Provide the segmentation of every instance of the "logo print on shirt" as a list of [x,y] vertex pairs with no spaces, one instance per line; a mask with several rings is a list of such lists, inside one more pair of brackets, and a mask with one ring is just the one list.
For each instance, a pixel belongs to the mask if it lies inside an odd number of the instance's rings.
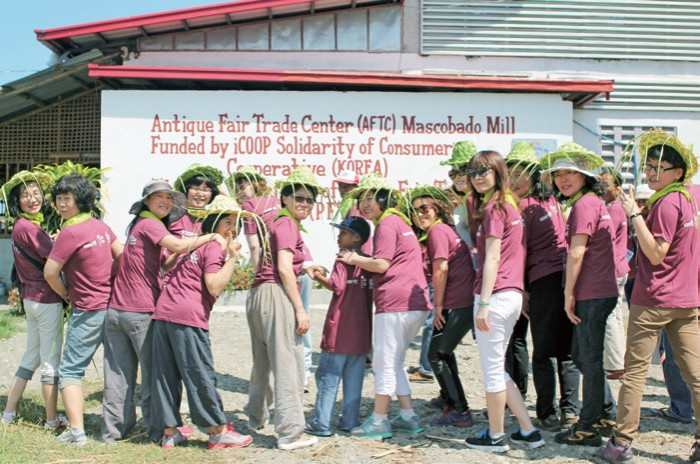
[[196,251],[195,251],[190,254],[189,261],[192,263],[197,264],[199,259]]
[[127,237],[126,245],[128,245],[135,246],[137,243],[137,239],[133,234],[129,234],[128,239]]

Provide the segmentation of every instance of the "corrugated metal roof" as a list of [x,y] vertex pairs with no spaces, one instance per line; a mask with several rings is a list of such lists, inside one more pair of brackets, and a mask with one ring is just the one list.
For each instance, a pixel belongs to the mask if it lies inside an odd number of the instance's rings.
[[108,46],[118,47],[138,38],[159,34],[183,31],[200,28],[217,26],[262,19],[269,19],[310,13],[391,3],[400,3],[402,0],[243,0],[234,2],[142,15],[43,30],[35,30],[37,39],[59,54],[69,51],[77,53],[96,47],[104,49]]
[[113,64],[121,60],[118,53],[105,56],[98,50],[94,50],[18,80],[3,85],[0,94],[0,122],[6,121],[23,114],[52,105],[62,99],[69,98],[85,92],[95,91],[101,85],[97,82],[88,77],[88,63],[102,63]]

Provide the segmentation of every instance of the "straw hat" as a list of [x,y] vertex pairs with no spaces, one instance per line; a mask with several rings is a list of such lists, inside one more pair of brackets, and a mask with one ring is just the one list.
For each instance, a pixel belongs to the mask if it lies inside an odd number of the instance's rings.
[[9,181],[0,187],[2,194],[2,196],[6,203],[9,199],[9,195],[13,188],[21,184],[26,184],[32,182],[36,182],[39,186],[43,193],[48,191],[51,187],[53,183],[53,179],[50,175],[40,172],[32,172],[24,170],[12,176]]
[[508,154],[505,159],[507,165],[521,165],[527,168],[534,165],[539,169],[539,161],[537,158],[535,149],[531,143],[525,141],[521,141],[516,143]]
[[197,163],[194,163],[174,181],[174,185],[175,189],[180,192],[186,194],[185,183],[191,178],[197,175],[201,175],[211,181],[217,186],[223,182],[224,176],[221,170],[210,166],[201,165]]
[[225,183],[229,190],[229,192],[233,194],[237,190],[236,185],[237,182],[242,179],[248,181],[248,182],[255,181],[265,180],[265,178],[257,172],[257,170],[251,166],[239,166],[238,170],[234,172],[226,179]]
[[220,194],[215,197],[213,201],[201,209],[190,209],[190,214],[200,219],[203,219],[212,214],[223,215],[225,216],[235,214],[239,217],[248,217],[253,216],[253,213],[242,210],[242,209],[238,203],[233,197],[222,194]]
[[289,185],[295,185],[313,187],[320,194],[325,193],[327,190],[319,185],[316,178],[311,169],[305,166],[299,166],[291,171],[287,178],[283,180],[279,180],[275,183],[275,187],[280,190]]
[[681,156],[685,162],[686,168],[684,182],[693,176],[698,172],[698,160],[692,152],[692,145],[687,147],[674,135],[666,132],[660,129],[653,129],[640,136],[638,143],[638,148],[641,159],[641,164],[643,167],[646,162],[648,150],[653,147],[658,145],[665,146],[667,145],[675,149]]
[[385,190],[389,190],[396,200],[400,201],[401,195],[399,191],[392,188],[389,184],[386,178],[384,178],[381,174],[375,173],[370,173],[363,175],[357,187],[347,193],[351,198],[358,199],[367,191]]
[[450,159],[439,163],[442,166],[459,166],[467,164],[477,152],[476,146],[470,141],[460,141],[455,144],[453,148],[451,157]]
[[562,145],[557,151],[549,153],[540,160],[540,165],[543,171],[550,173],[559,170],[573,170],[594,178],[599,180],[599,175],[594,171],[601,167],[604,163],[603,158],[591,151],[574,142],[569,142]]

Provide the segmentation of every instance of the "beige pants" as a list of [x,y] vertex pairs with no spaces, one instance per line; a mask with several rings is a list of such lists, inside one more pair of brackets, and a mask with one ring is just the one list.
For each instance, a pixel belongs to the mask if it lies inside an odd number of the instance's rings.
[[253,426],[262,426],[266,422],[268,405],[266,400],[271,372],[273,377],[275,412],[274,421],[279,443],[292,443],[302,435],[305,427],[305,418],[303,413],[304,375],[304,350],[301,336],[296,335],[296,319],[294,309],[281,284],[263,283],[251,289],[247,303],[247,318],[250,331],[253,360],[253,364],[249,386],[249,400],[246,411]]
[[[625,356],[625,373],[621,380],[621,388],[619,392],[618,403],[617,424],[614,430],[615,444],[625,446],[633,441],[640,422],[640,408],[650,362],[655,349],[660,329],[665,328],[672,346],[675,359],[681,371],[682,376],[690,390],[694,411],[700,411],[700,340],[697,321],[697,309],[673,308],[650,308],[632,304],[630,314],[627,336],[627,348]],[[700,440],[700,422],[695,431],[695,438]]]

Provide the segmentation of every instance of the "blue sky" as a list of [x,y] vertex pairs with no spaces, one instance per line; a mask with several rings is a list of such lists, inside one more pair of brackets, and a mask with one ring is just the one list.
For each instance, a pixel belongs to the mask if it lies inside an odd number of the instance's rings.
[[126,0],[113,1],[87,0],[13,0],[4,3],[2,10],[2,27],[0,27],[0,36],[4,44],[0,49],[0,83],[7,83],[46,68],[52,54],[49,49],[36,40],[34,29],[47,29],[109,19],[226,2],[226,0]]

